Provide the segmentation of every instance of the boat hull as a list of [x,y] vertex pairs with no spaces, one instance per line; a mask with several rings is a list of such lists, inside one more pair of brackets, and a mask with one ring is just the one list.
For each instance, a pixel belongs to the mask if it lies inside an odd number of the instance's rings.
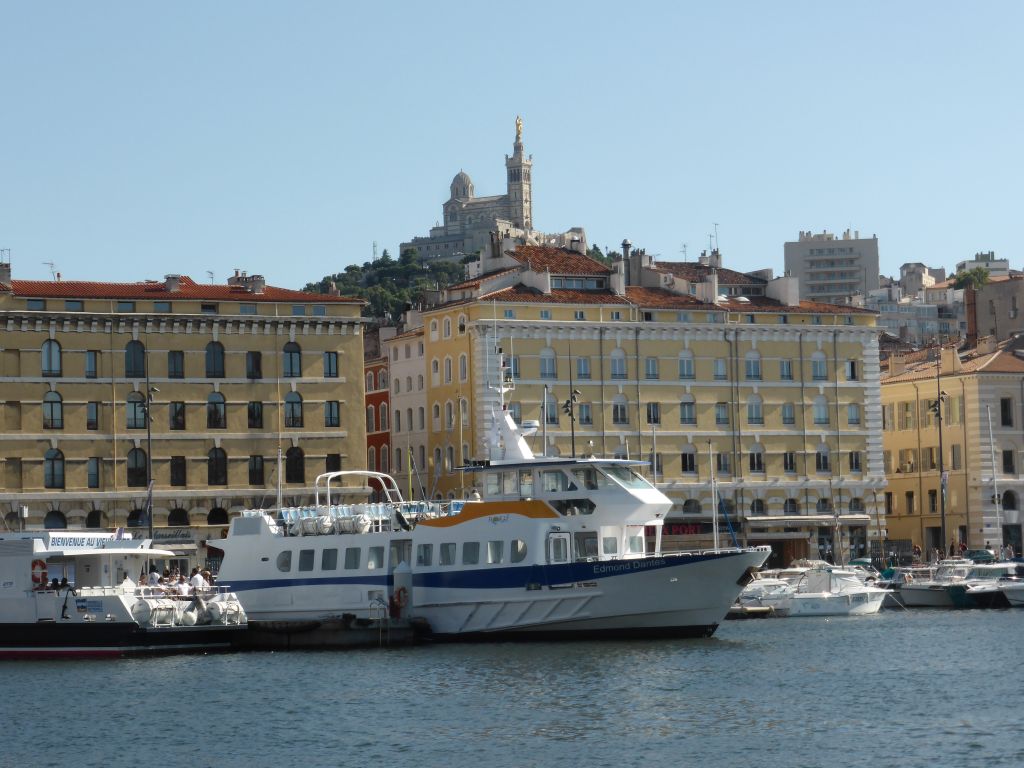
[[220,651],[230,650],[245,629],[244,625],[216,625],[185,627],[144,628],[133,622],[104,622],[65,624],[53,622],[0,623],[0,658],[112,657],[174,653]]
[[1007,601],[1010,607],[1024,607],[1024,584],[1016,583],[1018,584],[1006,584],[1001,586],[1000,589]]
[[874,614],[879,611],[888,593],[880,590],[873,591],[833,594],[798,593],[791,596],[788,608],[788,615],[792,617],[817,616],[849,616]]
[[900,592],[901,599],[905,607],[928,607],[951,608],[955,606],[947,585],[925,585],[912,584],[903,586]]

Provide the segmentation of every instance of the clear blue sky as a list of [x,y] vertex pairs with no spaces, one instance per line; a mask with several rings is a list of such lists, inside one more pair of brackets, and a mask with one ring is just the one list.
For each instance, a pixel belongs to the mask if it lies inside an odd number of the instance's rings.
[[373,241],[395,254],[400,241],[425,232],[439,218],[451,178],[461,168],[472,176],[478,195],[504,193],[504,154],[511,152],[516,114],[522,114],[526,150],[534,156],[534,225],[548,232],[584,225],[591,243],[613,247],[625,237],[665,259],[696,258],[716,223],[727,267],[782,269],[783,242],[805,229],[879,235],[883,274],[909,260],[949,267],[983,249],[1022,267],[1024,182],[1024,3],[903,2],[559,3],[126,2],[62,3],[0,1],[0,248],[10,248],[15,278],[49,279],[51,261],[66,279],[139,280],[177,272],[222,283],[234,267],[265,275],[270,283],[291,288],[371,258]]

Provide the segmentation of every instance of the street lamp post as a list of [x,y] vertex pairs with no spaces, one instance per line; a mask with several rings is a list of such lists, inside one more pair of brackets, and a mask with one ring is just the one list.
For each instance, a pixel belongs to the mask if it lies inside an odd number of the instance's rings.
[[572,457],[576,458],[575,439],[575,407],[582,393],[579,390],[573,389],[569,398],[563,403],[563,412],[568,415],[570,421],[571,439],[571,447]]
[[148,530],[148,537],[151,541],[154,535],[153,516],[153,497],[154,481],[152,467],[152,419],[151,408],[153,401],[153,393],[160,391],[156,388],[151,386],[149,381],[148,360],[148,354],[145,363],[145,384],[146,390],[144,403],[147,437],[146,455],[147,459],[147,492],[146,511]]
[[946,531],[946,492],[947,480],[944,467],[943,420],[942,407],[947,396],[941,389],[937,374],[937,399],[931,403],[930,409],[937,419],[938,433],[938,442],[940,486],[940,546],[945,549]]

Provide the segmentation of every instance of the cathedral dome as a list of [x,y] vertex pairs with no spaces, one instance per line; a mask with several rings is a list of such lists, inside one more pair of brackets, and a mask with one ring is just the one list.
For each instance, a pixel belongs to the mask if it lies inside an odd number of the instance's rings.
[[467,199],[474,197],[474,189],[473,184],[469,176],[464,171],[460,170],[453,180],[450,187],[452,199]]

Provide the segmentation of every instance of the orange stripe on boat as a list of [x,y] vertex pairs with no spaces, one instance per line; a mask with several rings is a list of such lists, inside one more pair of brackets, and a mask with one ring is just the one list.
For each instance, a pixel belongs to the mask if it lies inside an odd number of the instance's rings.
[[523,517],[537,519],[556,519],[560,516],[544,502],[539,500],[524,500],[520,501],[467,502],[458,514],[444,517],[423,519],[417,525],[435,527],[449,527],[477,519],[498,515],[517,515]]

